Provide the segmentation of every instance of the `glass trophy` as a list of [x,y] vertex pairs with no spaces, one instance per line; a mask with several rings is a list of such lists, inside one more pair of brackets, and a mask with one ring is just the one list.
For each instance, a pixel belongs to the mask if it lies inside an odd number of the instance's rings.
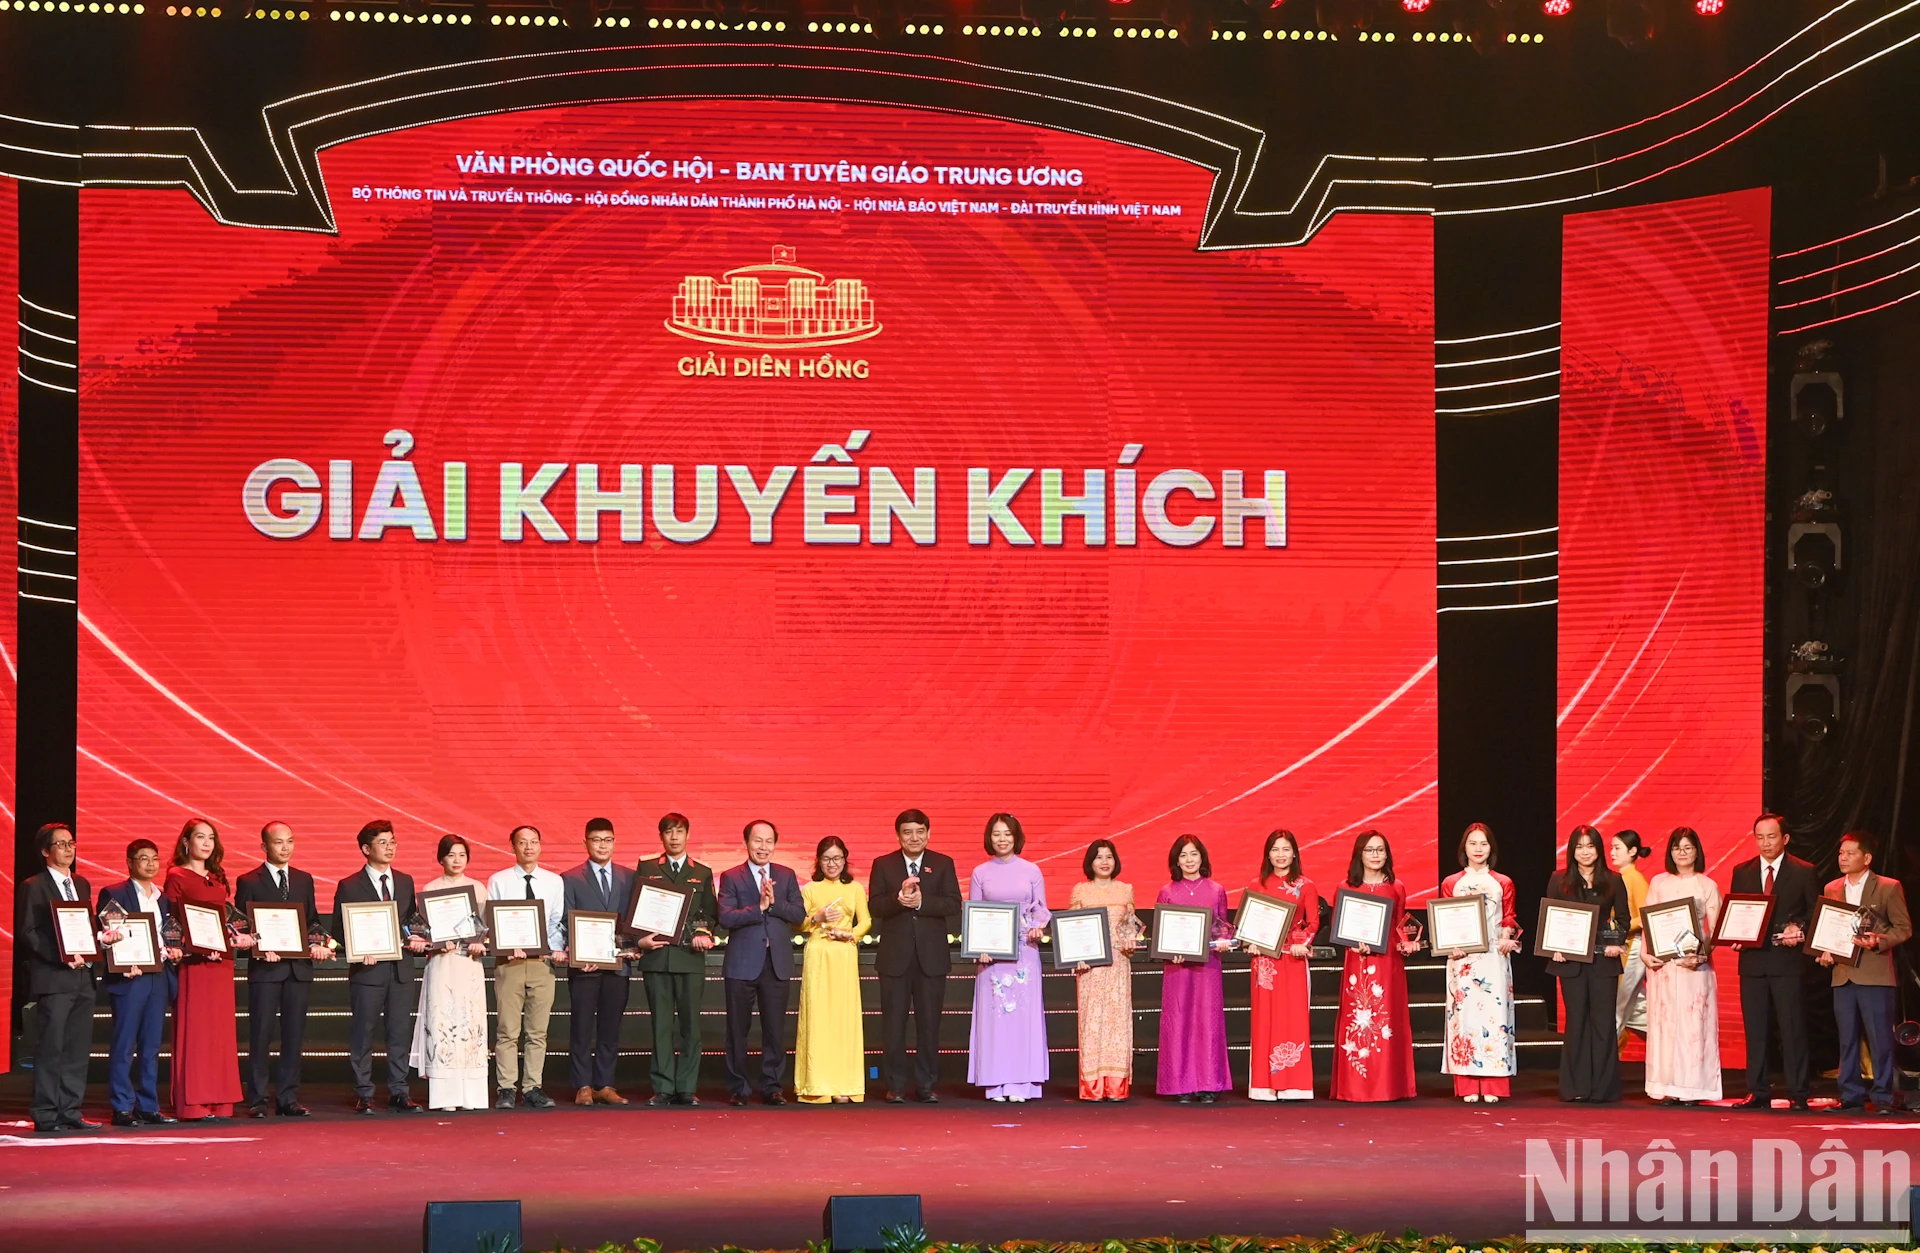
[[1679,958],[1684,959],[1700,956],[1701,940],[1690,928],[1680,933],[1675,942],[1675,950]]
[[178,952],[183,950],[184,933],[177,919],[170,913],[161,928],[163,944],[166,949]]
[[310,920],[306,938],[309,948],[322,948],[331,952],[333,947],[331,939],[321,921],[317,918]]
[[1410,913],[1404,916],[1399,930],[1403,941],[1410,944],[1417,945],[1421,942],[1424,932],[1424,927],[1421,921],[1414,915]]
[[109,933],[119,931],[125,923],[127,914],[117,901],[109,900],[107,904],[98,914],[98,919],[102,931]]
[[251,934],[251,922],[247,915],[238,910],[230,901],[225,907],[226,923],[230,938],[236,939]]

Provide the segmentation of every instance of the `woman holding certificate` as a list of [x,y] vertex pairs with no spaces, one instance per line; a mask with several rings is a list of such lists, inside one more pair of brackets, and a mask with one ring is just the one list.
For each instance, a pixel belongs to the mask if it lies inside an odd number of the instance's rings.
[[967,899],[1019,904],[1023,934],[1017,962],[980,958],[973,1006],[968,1082],[985,1087],[988,1100],[1020,1102],[1040,1097],[1049,1069],[1042,1004],[1041,965],[1037,946],[1051,917],[1040,868],[1019,856],[1024,846],[1024,832],[1015,816],[1001,812],[989,818],[982,843],[990,858],[972,872]]
[[1318,922],[1318,896],[1311,881],[1303,875],[1296,837],[1288,830],[1275,830],[1267,838],[1257,879],[1247,890],[1289,901],[1297,906],[1284,948],[1270,955],[1256,950],[1251,959],[1251,1050],[1249,1098],[1258,1101],[1313,1099],[1307,947]]
[[[224,850],[214,825],[198,817],[186,820],[177,840],[163,892],[176,918],[183,919],[185,956],[179,964],[172,1085],[177,1118],[189,1121],[231,1117],[233,1104],[242,1099],[237,1057],[234,973],[226,951],[226,920],[232,894],[223,866]],[[218,912],[217,936],[200,936],[222,946],[196,944],[187,904]],[[233,947],[250,947],[250,936],[233,936]]]
[[803,1103],[861,1103],[865,1098],[864,1042],[859,988],[858,944],[872,926],[865,890],[850,873],[848,848],[839,838],[830,836],[818,842],[812,880],[803,886],[805,949],[795,1055],[796,1098]]
[[1390,904],[1386,948],[1378,950],[1364,944],[1348,947],[1342,972],[1330,1094],[1336,1100],[1366,1102],[1410,1099],[1416,1095],[1404,954],[1418,949],[1418,943],[1402,938],[1408,889],[1394,878],[1390,845],[1383,834],[1369,829],[1356,838],[1346,880],[1347,889],[1385,898]]
[[[409,1064],[429,1081],[428,1107],[433,1110],[486,1109],[491,1104],[485,977],[481,960],[487,950],[483,942],[434,944],[422,979]],[[470,860],[470,847],[462,836],[447,833],[437,845],[437,859],[444,873],[417,889],[423,893],[466,888],[472,895],[472,914],[479,915],[487,896],[486,885],[463,874]]]
[[1448,951],[1442,1071],[1453,1076],[1454,1093],[1468,1103],[1493,1103],[1510,1095],[1510,1077],[1515,1071],[1515,1027],[1510,954],[1517,949],[1516,891],[1510,878],[1494,871],[1498,848],[1489,826],[1476,822],[1466,829],[1457,852],[1462,869],[1442,882],[1442,898],[1479,897],[1482,902],[1484,934],[1490,945],[1480,952]]
[[[1718,1039],[1716,979],[1704,941],[1720,912],[1721,892],[1706,871],[1700,837],[1690,828],[1678,827],[1669,836],[1665,856],[1666,871],[1653,877],[1645,897],[1648,922],[1642,929],[1642,959],[1647,968],[1647,1035],[1645,1086],[1648,1097],[1669,1105],[1690,1105],[1722,1098],[1721,1062]],[[1694,902],[1693,911],[1659,911],[1656,906],[1687,900]]]
[[1210,877],[1210,859],[1201,840],[1184,834],[1173,843],[1168,860],[1172,881],[1158,893],[1157,903],[1210,909],[1214,916],[1206,963],[1171,958],[1164,970],[1156,1092],[1175,1096],[1180,1103],[1214,1103],[1219,1093],[1231,1091],[1225,1027],[1223,981],[1220,951],[1232,944],[1226,891]]
[[1569,836],[1566,869],[1550,881],[1547,895],[1551,898],[1581,902],[1598,910],[1588,945],[1592,960],[1582,961],[1554,951],[1548,968],[1560,980],[1564,1011],[1560,1087],[1563,1100],[1577,1102],[1612,1102],[1621,1098],[1616,1026],[1616,996],[1628,923],[1628,902],[1624,883],[1603,864],[1600,832],[1590,825],[1577,826]]
[[1069,909],[1106,908],[1112,953],[1111,965],[1077,968],[1079,1084],[1079,1099],[1094,1101],[1125,1101],[1129,1096],[1133,1056],[1132,973],[1130,957],[1135,948],[1139,929],[1132,887],[1118,879],[1120,861],[1116,846],[1108,839],[1097,839],[1089,845],[1082,862],[1086,881],[1075,885],[1070,896]]

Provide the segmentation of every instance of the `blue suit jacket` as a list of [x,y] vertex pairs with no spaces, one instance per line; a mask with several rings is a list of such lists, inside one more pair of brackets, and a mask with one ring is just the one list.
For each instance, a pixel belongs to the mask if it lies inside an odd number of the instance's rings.
[[[608,868],[612,891],[610,895],[603,895],[591,862],[586,862],[562,873],[565,913],[584,912],[607,912],[622,916],[632,894],[635,873],[632,868],[611,864]],[[609,970],[624,977],[631,973],[630,963],[623,960]],[[568,970],[569,977],[581,975],[580,971]]]
[[[116,903],[129,915],[139,912],[137,892],[129,878],[108,886],[100,892],[95,910],[97,915],[110,901]],[[116,989],[133,981],[129,977],[108,972],[104,975],[103,985],[110,994]],[[157,925],[162,931],[171,916],[171,903],[164,895],[158,901],[159,919]],[[169,1001],[174,1000],[177,993],[177,972],[170,962],[165,971]],[[152,973],[140,975],[141,979],[153,978]],[[166,942],[163,935],[158,938],[163,948]]]
[[773,906],[763,913],[750,864],[745,863],[721,874],[718,896],[720,926],[729,932],[723,967],[724,978],[750,980],[760,978],[770,953],[774,975],[789,980],[793,974],[792,935],[806,918],[798,878],[790,868],[770,863],[774,886]]

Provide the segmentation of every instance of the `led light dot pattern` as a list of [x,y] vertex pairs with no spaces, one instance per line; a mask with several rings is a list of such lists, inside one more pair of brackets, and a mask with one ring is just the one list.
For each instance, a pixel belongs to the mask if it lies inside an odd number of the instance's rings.
[[1248,37],[1245,29],[1235,30],[1225,30],[1215,29],[1210,32],[1210,39],[1214,41],[1232,42],[1245,41]]
[[1325,30],[1263,30],[1261,38],[1273,40],[1337,41],[1338,37]]
[[[72,2],[60,3],[51,0],[0,0],[0,11],[41,12],[63,12],[124,15],[145,13],[144,4],[85,2],[81,3]],[[171,7],[169,13],[175,12]]]
[[[784,21],[771,21],[756,19],[729,26],[711,19],[661,18],[648,18],[647,27],[651,30],[705,30],[761,32],[785,31],[787,25]],[[620,18],[617,23],[621,28],[629,25],[629,18]],[[824,30],[828,24],[816,23],[809,27],[818,26]],[[613,19],[603,19],[604,23],[610,25],[615,24]]]
[[[833,22],[808,22],[808,31],[812,33],[859,34],[873,34],[873,29],[871,23],[837,21]],[[710,29],[714,23],[708,21],[707,25]]]

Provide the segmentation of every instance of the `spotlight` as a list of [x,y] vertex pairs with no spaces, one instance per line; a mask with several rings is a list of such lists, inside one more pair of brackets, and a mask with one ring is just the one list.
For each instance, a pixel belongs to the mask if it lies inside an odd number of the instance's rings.
[[1541,9],[1544,15],[1551,17],[1564,17],[1570,14],[1572,7],[1572,0],[1542,0]]
[[1840,371],[1840,363],[1829,341],[1817,340],[1803,346],[1797,355],[1789,392],[1791,421],[1804,428],[1814,440],[1821,440],[1837,430],[1844,418],[1844,381]]
[[1816,486],[1803,493],[1793,507],[1787,538],[1788,555],[1787,568],[1809,592],[1825,588],[1842,566],[1842,533],[1832,492]]
[[1837,672],[1841,666],[1839,660],[1824,641],[1806,640],[1791,647],[1786,690],[1788,713],[1787,726],[1807,742],[1818,742],[1828,737],[1836,727],[1841,695]]
[[1701,17],[1712,17],[1719,16],[1725,9],[1725,0],[1695,0],[1695,10]]

